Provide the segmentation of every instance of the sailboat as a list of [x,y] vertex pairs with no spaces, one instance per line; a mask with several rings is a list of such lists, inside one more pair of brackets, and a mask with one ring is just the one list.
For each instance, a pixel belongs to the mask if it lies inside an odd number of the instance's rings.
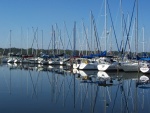
[[[118,66],[119,63],[118,62],[113,60],[112,56],[106,56],[102,58],[101,57],[101,61],[97,66],[98,70],[101,71],[110,71],[119,69]],[[107,31],[107,0],[105,0],[105,28],[104,32],[105,36],[105,49],[107,52],[107,36],[109,33]]]
[[[50,58],[48,60],[48,64],[51,65],[64,65],[68,59],[63,58],[64,54],[65,53],[59,54],[58,55],[58,51],[56,55],[56,51],[56,46],[55,48],[56,44],[56,38],[55,40],[56,36],[56,32],[53,27],[52,25],[52,47],[53,53],[52,51],[52,56],[50,56]],[[57,47],[57,49],[58,49],[58,48]]]
[[[141,61],[137,59],[136,60],[132,60],[126,61],[124,64],[123,62],[121,66],[123,70],[123,71],[128,72],[136,72],[140,70],[145,68],[145,66],[143,66],[148,64],[146,63],[145,65],[145,61],[144,63],[141,59]],[[135,20],[135,32],[136,30],[135,34],[136,34],[135,44],[136,48],[135,46],[135,52],[137,53],[135,53],[138,57],[137,52],[138,54],[138,9],[137,11],[136,14],[137,12],[136,16],[137,16]],[[143,53],[144,51],[144,28],[142,28],[143,34],[143,43],[142,41],[143,45]],[[138,8],[138,0],[134,2],[137,3],[137,10]],[[142,67],[144,68],[141,68]]]
[[[145,58],[143,58],[142,59],[137,56],[137,60],[133,60],[126,63],[125,63],[122,65],[122,68],[125,72],[133,72],[133,71],[136,71],[136,72],[139,71],[140,68],[145,65],[145,62],[143,62],[142,60],[145,60]],[[142,28],[142,31],[143,31],[143,40],[142,43],[143,43],[143,53],[144,53],[144,27]],[[145,57],[145,55],[143,55]],[[139,61],[138,59],[140,59]],[[138,61],[137,60],[138,60]]]
[[8,57],[7,63],[14,63],[14,60],[13,55],[15,54],[11,53],[11,29],[10,31],[10,49],[8,54],[9,58]]
[[7,63],[8,59],[8,56],[4,56],[5,49],[4,48],[3,53],[1,60],[2,63]]

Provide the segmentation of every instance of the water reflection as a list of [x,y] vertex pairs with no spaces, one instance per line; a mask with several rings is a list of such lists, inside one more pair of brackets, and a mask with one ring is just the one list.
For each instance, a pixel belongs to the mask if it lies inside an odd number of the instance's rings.
[[[94,71],[73,70],[67,67],[57,66],[51,66],[31,65],[25,64],[27,65],[15,64],[7,64],[1,65],[0,72],[1,70],[0,79],[0,91],[1,97],[0,95],[1,102],[0,104],[3,109],[0,109],[0,111],[4,113],[9,112],[22,112],[22,111],[30,113],[37,112],[37,113],[48,112],[46,113],[53,112],[65,112],[80,113],[78,112],[87,113],[97,113],[101,112],[108,113],[134,113],[141,112],[146,113],[150,111],[149,104],[149,75],[143,75],[140,73],[110,72],[108,73],[104,72]],[[7,100],[12,100],[13,104],[9,101]],[[147,82],[142,82],[145,80]]]

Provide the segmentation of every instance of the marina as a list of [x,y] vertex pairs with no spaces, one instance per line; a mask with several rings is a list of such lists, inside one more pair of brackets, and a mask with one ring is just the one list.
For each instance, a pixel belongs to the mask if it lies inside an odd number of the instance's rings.
[[10,0],[8,1],[2,1],[0,5],[0,11],[1,15],[0,24],[0,93],[0,113],[84,113],[150,113],[150,100],[149,96],[150,92],[150,50],[149,41],[150,32],[148,31],[150,17],[147,10],[149,9],[149,1],[131,0],[109,0],[91,1],[85,0],[67,1],[37,0],[36,2],[32,0],[26,0],[22,1],[18,0]]

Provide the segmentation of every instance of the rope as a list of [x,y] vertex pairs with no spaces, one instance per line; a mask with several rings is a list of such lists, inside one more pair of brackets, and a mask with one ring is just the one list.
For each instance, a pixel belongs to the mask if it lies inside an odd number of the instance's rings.
[[115,37],[115,39],[117,46],[118,51],[120,52],[120,51],[117,40],[116,35],[115,28],[114,30],[114,25],[112,20],[111,11],[110,13],[109,3],[107,1],[107,4],[109,11],[110,16],[113,29]]
[[129,34],[131,26],[131,24],[133,17],[135,7],[136,1],[136,0],[134,2],[134,4],[132,14],[130,23],[129,30],[127,36],[126,44],[125,45],[125,49],[123,50],[126,50],[127,42],[129,39]]
[[[94,21],[92,21],[94,25],[94,33],[96,38],[96,42],[98,51],[100,51],[99,47],[100,48],[99,46],[100,42],[98,36],[96,25],[95,20],[93,14],[92,15],[92,20]],[[98,43],[99,43],[99,44],[98,45]]]
[[83,21],[82,20],[83,24],[85,35],[86,38],[89,51],[90,51],[90,48],[88,40],[86,31],[85,26]]

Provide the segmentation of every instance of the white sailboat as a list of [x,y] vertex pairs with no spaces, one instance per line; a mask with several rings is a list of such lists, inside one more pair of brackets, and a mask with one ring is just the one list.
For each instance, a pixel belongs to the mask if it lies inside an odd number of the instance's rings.
[[[142,66],[143,68],[144,63],[142,62],[140,62],[136,60],[132,60],[130,61],[129,61],[125,63],[124,63],[121,65],[123,70],[126,72],[138,72],[139,71]],[[135,37],[136,35],[135,40],[135,53],[137,56],[138,52],[138,1],[136,1],[137,3],[137,9],[136,16],[137,16],[135,20],[135,24],[134,22],[135,26],[135,35],[136,33]],[[143,53],[144,51],[144,28],[142,28],[143,32],[143,43],[142,41],[143,45]]]
[[8,55],[9,56],[7,62],[8,63],[14,63],[13,53],[11,51],[11,29],[10,31],[10,47]]
[[[138,72],[141,67],[144,66],[145,63],[140,61],[134,60],[130,60],[132,61],[128,61],[122,64],[121,66],[123,70],[123,71],[128,72]],[[143,34],[143,43],[142,41],[143,45],[143,53],[144,51],[144,28],[142,28]]]
[[[103,57],[102,56],[101,61],[97,66],[98,70],[101,71],[110,71],[119,69],[118,66],[119,63],[117,61],[113,61],[112,58],[108,57]],[[105,29],[104,30],[105,34],[104,32],[105,36],[105,49],[107,52],[107,36],[109,33],[107,31],[107,0],[105,0]]]

